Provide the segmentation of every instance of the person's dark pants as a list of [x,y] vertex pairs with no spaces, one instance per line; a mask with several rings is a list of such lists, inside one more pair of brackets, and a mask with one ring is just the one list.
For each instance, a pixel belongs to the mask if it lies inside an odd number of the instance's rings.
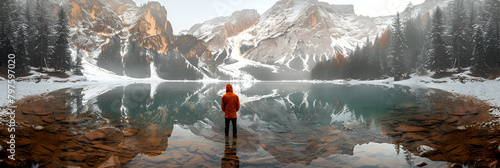
[[228,136],[229,132],[229,123],[232,122],[233,130],[233,136],[236,137],[237,133],[236,123],[237,119],[238,118],[231,119],[225,118],[225,136]]

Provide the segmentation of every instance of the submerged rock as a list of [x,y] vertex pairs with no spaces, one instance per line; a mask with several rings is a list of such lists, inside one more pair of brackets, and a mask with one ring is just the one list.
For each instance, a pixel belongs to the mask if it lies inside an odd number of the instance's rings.
[[420,163],[415,166],[422,167],[423,167],[427,165],[427,163],[423,162]]
[[91,132],[85,135],[85,139],[86,138],[92,141],[102,139],[106,139],[107,136],[103,133],[99,131],[94,131],[92,132]]
[[429,146],[425,145],[422,145],[417,148],[417,152],[419,152],[420,156],[425,157],[436,153],[436,150],[433,148]]
[[404,132],[420,132],[427,131],[427,129],[425,128],[412,126],[404,125],[399,125],[396,129],[397,131]]

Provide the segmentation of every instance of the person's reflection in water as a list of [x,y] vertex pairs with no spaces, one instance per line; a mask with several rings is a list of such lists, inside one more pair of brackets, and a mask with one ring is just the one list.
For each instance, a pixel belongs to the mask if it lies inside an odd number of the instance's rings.
[[233,137],[233,141],[231,146],[230,147],[229,137],[227,136],[225,136],[225,146],[224,155],[221,159],[221,168],[238,168],[239,166],[239,159],[237,155],[237,138],[235,137]]

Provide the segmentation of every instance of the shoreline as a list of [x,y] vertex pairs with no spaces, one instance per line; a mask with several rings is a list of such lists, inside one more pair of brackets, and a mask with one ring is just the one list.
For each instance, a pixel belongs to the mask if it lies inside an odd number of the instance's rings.
[[[495,107],[500,107],[500,94],[495,93],[500,90],[500,79],[479,81],[468,81],[464,83],[451,79],[450,77],[438,79],[434,79],[426,76],[413,76],[412,78],[401,81],[394,81],[390,78],[379,80],[361,81],[363,80],[326,80],[322,81],[318,80],[295,80],[273,81],[252,81],[230,80],[151,80],[147,79],[127,80],[103,80],[81,81],[74,82],[74,81],[61,82],[47,81],[43,81],[38,83],[21,81],[15,83],[16,89],[16,101],[20,100],[26,97],[40,95],[52,92],[57,90],[69,88],[83,88],[87,86],[98,85],[107,85],[111,84],[124,85],[136,83],[163,83],[174,82],[172,83],[185,82],[214,83],[228,82],[245,83],[276,82],[280,83],[305,83],[320,84],[322,83],[340,85],[370,85],[383,86],[392,88],[396,85],[401,85],[411,87],[412,89],[423,89],[428,88],[441,90],[456,94],[470,96],[483,100]],[[1,92],[0,97],[3,97],[0,101],[0,107],[5,107],[7,103],[7,92]],[[7,88],[7,80],[0,80],[0,87]]]

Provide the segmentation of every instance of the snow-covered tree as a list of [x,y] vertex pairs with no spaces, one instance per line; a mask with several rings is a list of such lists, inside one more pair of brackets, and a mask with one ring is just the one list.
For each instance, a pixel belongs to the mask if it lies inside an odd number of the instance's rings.
[[485,16],[487,21],[484,25],[485,33],[486,33],[485,37],[486,63],[489,68],[497,67],[500,61],[500,50],[499,52],[500,43],[499,45],[500,39],[499,27],[500,13],[499,4],[498,0],[485,0]]
[[78,75],[83,75],[82,68],[83,70],[82,59],[82,55],[80,50],[81,49],[77,47],[76,63],[75,64],[73,70],[74,68],[73,74]]
[[381,46],[379,37],[377,36],[374,41],[373,48],[372,56],[370,59],[372,70],[371,70],[374,76],[374,77],[378,77],[382,76],[382,69],[381,62],[386,60],[382,60],[382,48]]
[[30,45],[30,49],[32,49],[32,53],[29,53],[32,67],[39,67],[40,71],[46,64],[46,60],[49,54],[49,39],[50,33],[49,24],[49,20],[47,16],[47,12],[44,6],[44,0],[38,0],[36,6],[36,18],[33,22],[33,26],[35,27],[36,31]]
[[25,32],[25,28],[26,28],[25,24],[18,24],[18,34],[17,32],[18,37],[16,41],[17,41],[16,54],[16,73],[23,74],[28,73],[30,69],[29,66],[29,60],[27,46],[28,41]]
[[464,29],[465,27],[465,23],[466,23],[464,19],[466,15],[463,0],[455,0],[452,6],[452,16],[453,14],[451,30],[452,42],[452,52],[451,52],[454,58],[453,68],[454,67],[456,67],[460,69],[463,68],[463,63],[465,59],[466,55],[466,41],[464,37],[465,35]]
[[478,26],[475,31],[474,35],[473,44],[473,51],[472,55],[473,59],[473,64],[472,71],[476,73],[484,73],[484,72],[487,68],[485,62],[485,53],[484,38],[482,29]]
[[59,11],[58,12],[58,20],[56,29],[57,39],[55,46],[54,51],[51,57],[52,63],[51,63],[55,70],[59,70],[60,72],[64,72],[71,69],[71,62],[72,62],[69,50],[69,43],[68,39],[69,35],[68,20],[66,12],[65,12],[63,7],[60,7]]
[[446,46],[445,42],[442,37],[443,33],[444,33],[443,22],[443,18],[441,10],[439,7],[437,7],[434,14],[432,22],[431,38],[431,42],[430,61],[429,65],[430,70],[435,72],[437,73],[441,73],[443,72],[449,67],[450,63],[450,59],[446,51]]
[[404,55],[407,51],[408,47],[406,44],[406,40],[404,36],[403,31],[400,20],[400,16],[398,12],[396,16],[392,25],[393,27],[392,42],[391,46],[392,64],[392,69],[395,81],[398,81],[408,77],[409,73],[409,69],[408,68],[406,64],[405,66],[405,59]]

